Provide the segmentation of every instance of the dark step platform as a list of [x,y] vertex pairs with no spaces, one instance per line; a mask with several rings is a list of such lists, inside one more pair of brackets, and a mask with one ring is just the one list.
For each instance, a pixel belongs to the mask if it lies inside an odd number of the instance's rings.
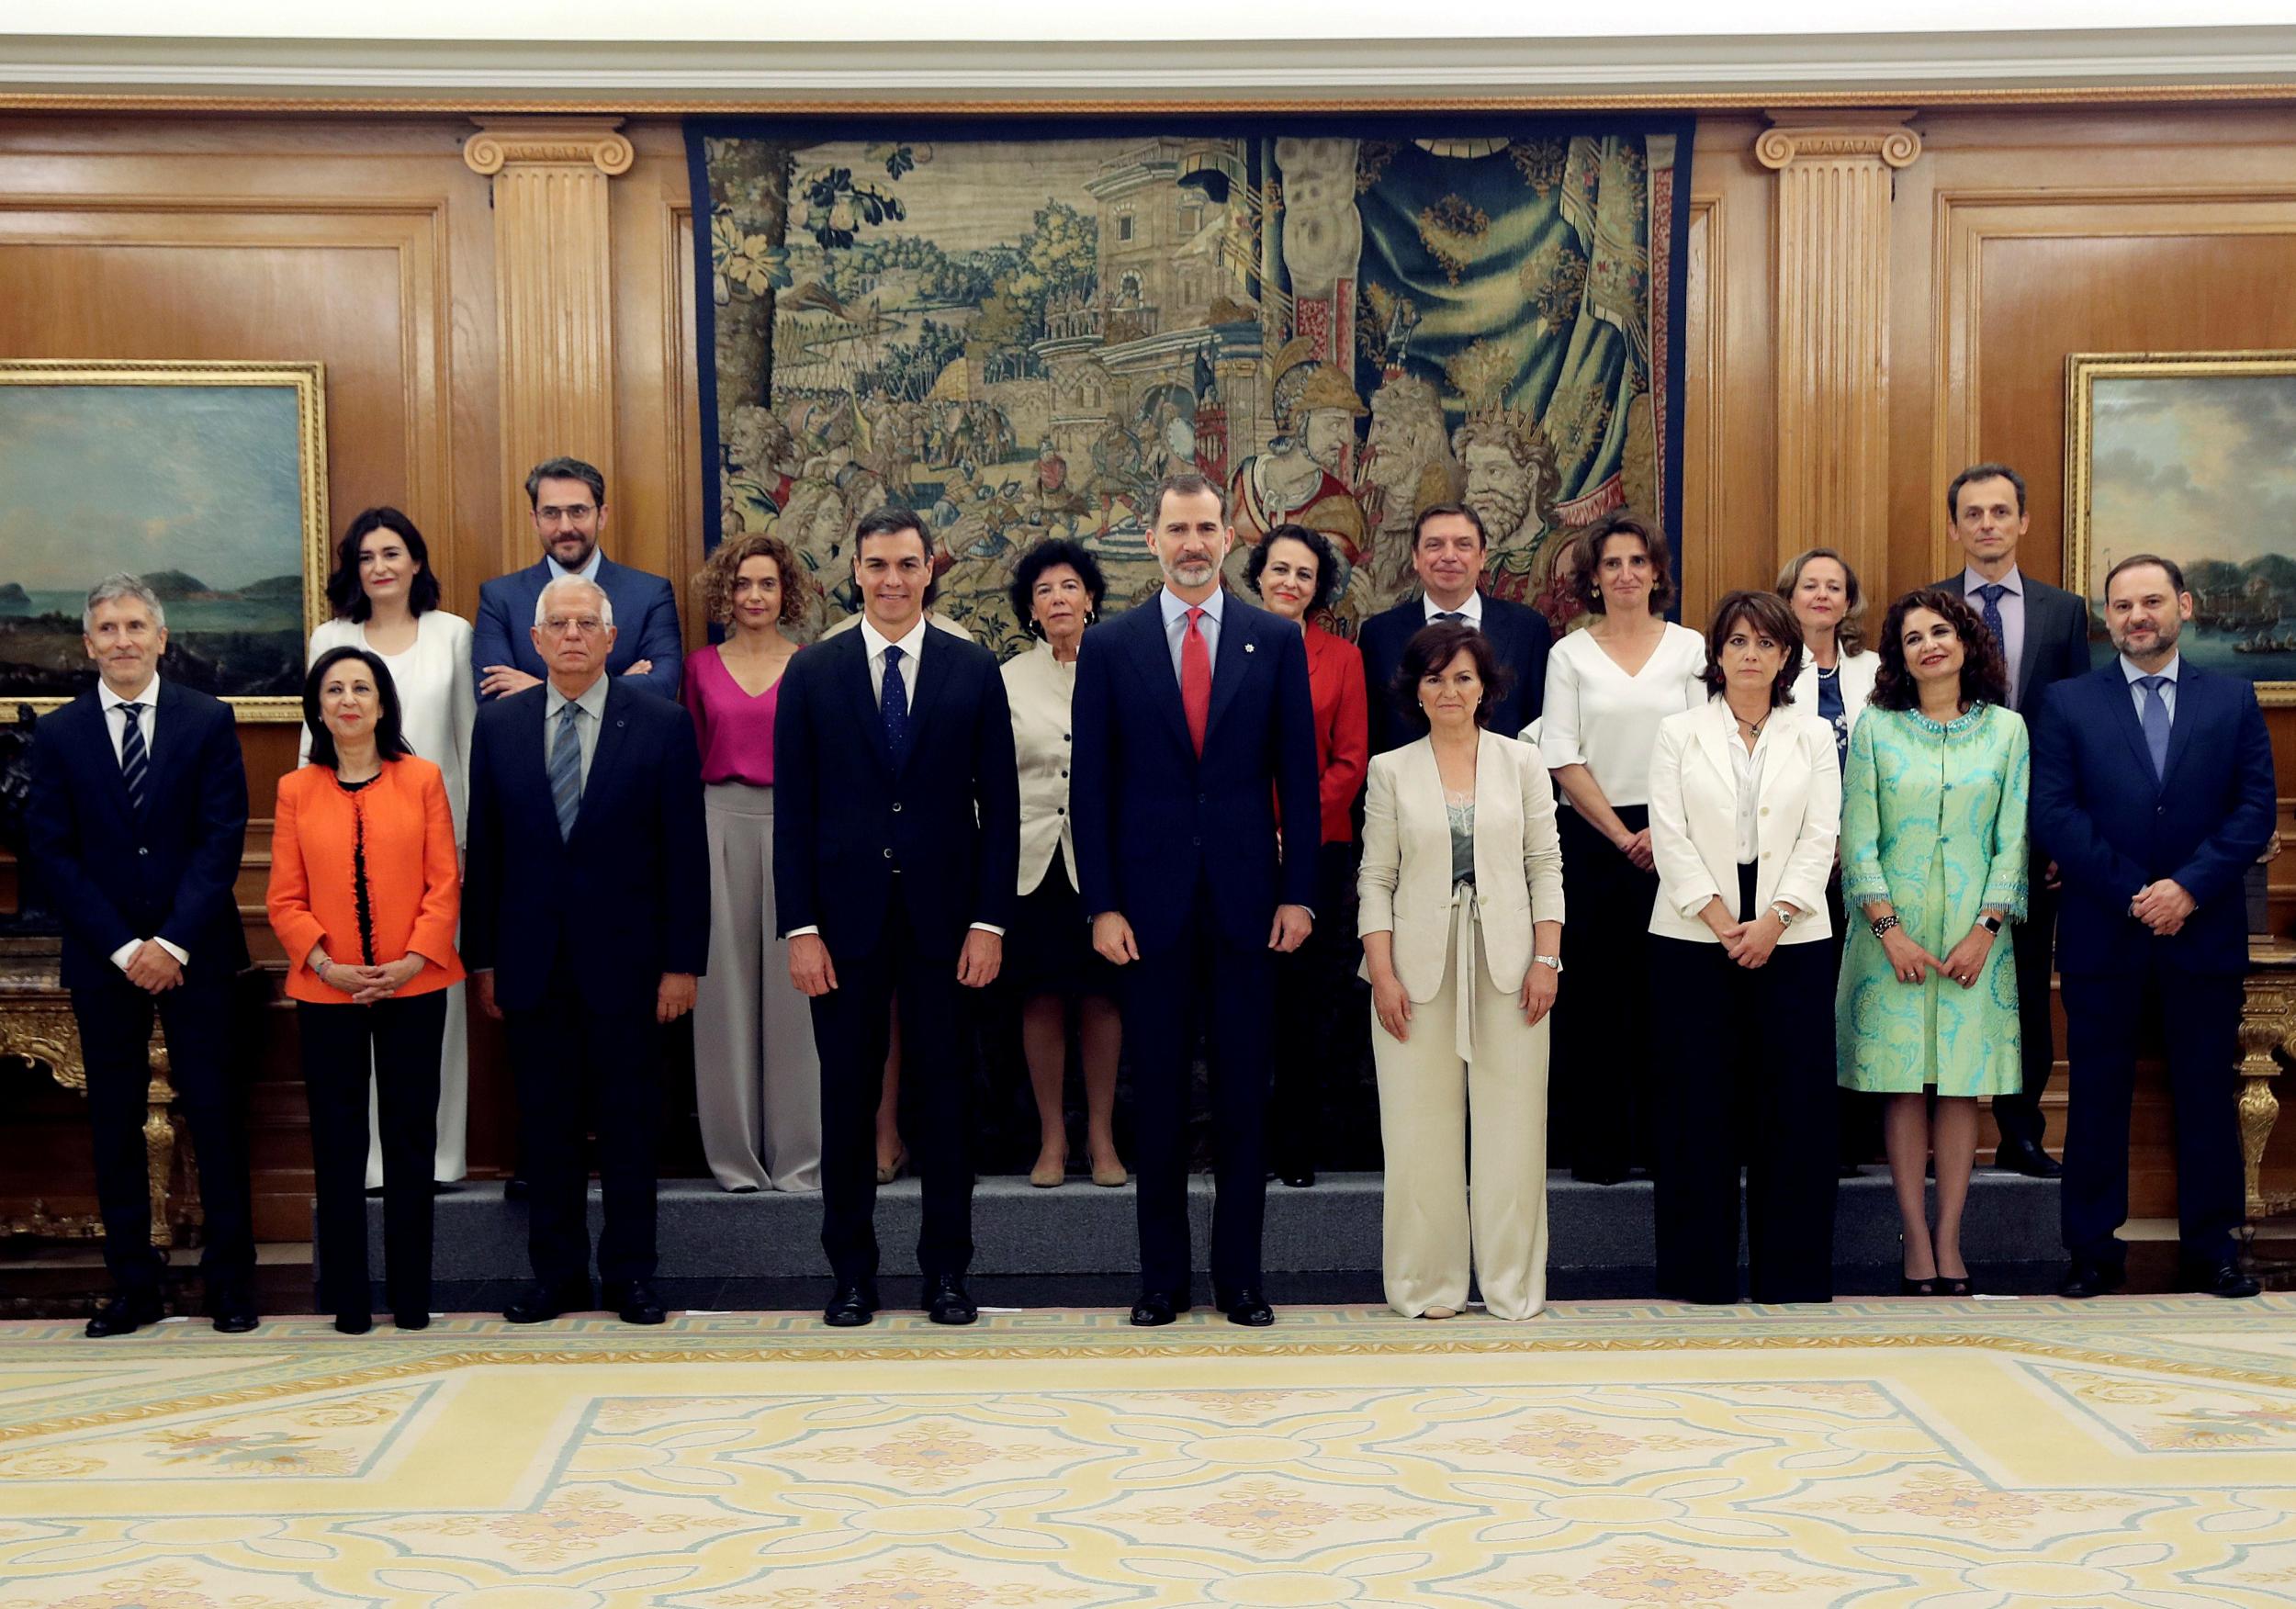
[[[996,1176],[980,1181],[974,1204],[975,1297],[1007,1305],[1121,1305],[1137,1287],[1133,1187],[1097,1187],[1080,1176],[1057,1189],[1037,1189],[1020,1176]],[[711,1180],[663,1180],[658,1195],[659,1288],[672,1305],[699,1308],[809,1307],[823,1300],[827,1283],[816,1194],[724,1193]],[[1383,1176],[1376,1173],[1324,1173],[1311,1189],[1268,1185],[1264,1260],[1271,1294],[1280,1301],[1378,1300]],[[1653,1193],[1647,1180],[1605,1187],[1577,1183],[1561,1172],[1549,1174],[1550,1296],[1569,1300],[1652,1295]],[[1982,1288],[2006,1293],[2052,1289],[2062,1268],[2057,1183],[1979,1168],[1966,1209],[1963,1247]],[[525,1205],[505,1200],[499,1182],[470,1182],[437,1198],[433,1280],[442,1310],[498,1307],[528,1276]],[[1840,1184],[1836,1214],[1837,1288],[1842,1295],[1895,1292],[1899,1276],[1898,1218],[1886,1168],[1873,1165]],[[920,1216],[918,1184],[907,1179],[880,1188],[876,1219],[888,1301],[906,1302]],[[1199,1300],[1210,1294],[1204,1272],[1214,1199],[1210,1176],[1193,1176],[1189,1193]],[[370,1267],[382,1270],[381,1201],[368,1201]],[[594,1239],[602,1210],[594,1185],[589,1211]]]

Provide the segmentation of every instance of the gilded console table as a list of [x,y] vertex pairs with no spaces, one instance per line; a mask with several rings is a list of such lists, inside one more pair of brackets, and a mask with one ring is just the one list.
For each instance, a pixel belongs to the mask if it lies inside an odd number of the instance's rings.
[[[57,942],[52,939],[0,937],[0,1058],[21,1058],[38,1064],[57,1086],[84,1097],[87,1075],[68,995],[60,983]],[[175,1110],[167,1052],[155,1028],[151,1052],[152,1075],[145,1128],[152,1244],[164,1247],[173,1243],[177,1224],[187,1230],[199,1221],[195,1169],[190,1163],[190,1141]],[[35,1200],[28,1216],[0,1215],[0,1233],[101,1239],[104,1231],[99,1214],[51,1216],[43,1200]],[[184,1186],[174,1188],[179,1166]]]
[[2273,1088],[2283,1059],[2296,1059],[2296,943],[2276,939],[2252,938],[2240,1034],[2243,1057],[2238,1068],[2241,1084],[2238,1099],[2247,1216],[2253,1221],[2296,1205],[2296,1197],[2281,1191],[2268,1197],[2261,1188],[2261,1164],[2281,1107]]

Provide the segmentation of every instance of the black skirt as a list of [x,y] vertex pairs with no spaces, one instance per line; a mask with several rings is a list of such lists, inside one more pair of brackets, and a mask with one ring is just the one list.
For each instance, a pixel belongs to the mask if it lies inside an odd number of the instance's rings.
[[1090,929],[1080,897],[1069,883],[1063,856],[1056,850],[1037,889],[1021,897],[1006,944],[1004,976],[1024,1000],[1041,995],[1118,996],[1119,971],[1092,949]]

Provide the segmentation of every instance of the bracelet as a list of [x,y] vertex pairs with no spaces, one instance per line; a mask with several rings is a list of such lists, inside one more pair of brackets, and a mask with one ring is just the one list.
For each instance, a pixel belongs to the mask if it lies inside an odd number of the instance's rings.
[[1878,940],[1883,939],[1888,931],[1896,928],[1900,926],[1898,917],[1893,913],[1873,920],[1869,925],[1874,937]]
[[332,964],[331,959],[321,959],[313,969],[315,974],[323,984],[326,980],[328,971]]

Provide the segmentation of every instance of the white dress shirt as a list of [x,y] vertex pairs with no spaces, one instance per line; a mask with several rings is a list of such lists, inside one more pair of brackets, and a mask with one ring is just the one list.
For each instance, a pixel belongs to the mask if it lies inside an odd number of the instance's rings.
[[1201,607],[1204,612],[1198,624],[1208,649],[1210,663],[1216,666],[1219,636],[1225,594],[1223,589],[1216,587],[1201,605],[1189,605],[1166,586],[1158,595],[1162,619],[1176,681],[1181,680],[1183,647],[1187,632],[1187,611],[1192,607]]
[[546,562],[551,573],[551,579],[576,577],[596,582],[602,557],[602,548],[593,544],[590,557],[580,569],[569,569],[560,564],[553,555],[546,554]]
[[[2002,648],[2006,663],[2009,709],[2018,708],[2020,669],[2025,630],[2024,602],[2021,574],[2013,564],[1997,583],[2008,589],[1996,602],[2002,622]],[[1972,568],[1965,568],[1962,579],[1965,602],[1983,618],[1984,605],[1981,589],[1992,583]]]
[[544,682],[546,689],[544,734],[546,763],[555,740],[562,710],[571,703],[583,713],[576,718],[575,725],[579,746],[581,785],[586,791],[605,708],[609,686],[608,678],[602,673],[578,699],[568,700],[553,682]]
[[1758,808],[1763,765],[1773,725],[1766,720],[1751,751],[1735,732],[1728,748],[1737,791],[1736,821],[1738,860],[1740,865],[1753,864],[1759,856]]
[[[106,729],[113,747],[116,763],[121,760],[124,744],[126,717],[117,716],[112,712],[131,703],[140,706],[136,718],[143,740],[148,767],[152,754],[159,692],[159,678],[155,672],[143,689],[131,700],[116,695],[107,683],[99,681],[97,691]],[[124,972],[144,941],[140,939],[129,941],[112,952],[110,960]],[[188,964],[189,955],[184,949],[155,935],[152,939],[181,964]]]
[[1584,763],[1609,805],[1644,805],[1649,801],[1649,764],[1660,723],[1668,716],[1705,704],[1708,693],[1702,679],[1707,654],[1703,634],[1671,622],[1644,666],[1630,677],[1586,630],[1566,635],[1550,651],[1539,745],[1549,770]]
[[2128,683],[2133,707],[2141,726],[2147,699],[2145,689],[2138,685],[2140,678],[2156,674],[2167,679],[2160,691],[2173,727],[2177,708],[2180,656],[2173,652],[2167,662],[2157,671],[2145,671],[2134,664],[2124,655],[2119,657],[2119,664]]
[[1480,630],[1483,609],[1482,594],[1478,591],[1471,591],[1467,599],[1456,611],[1446,611],[1423,592],[1422,599],[1425,620],[1432,624],[1439,614],[1457,613],[1462,623]]

